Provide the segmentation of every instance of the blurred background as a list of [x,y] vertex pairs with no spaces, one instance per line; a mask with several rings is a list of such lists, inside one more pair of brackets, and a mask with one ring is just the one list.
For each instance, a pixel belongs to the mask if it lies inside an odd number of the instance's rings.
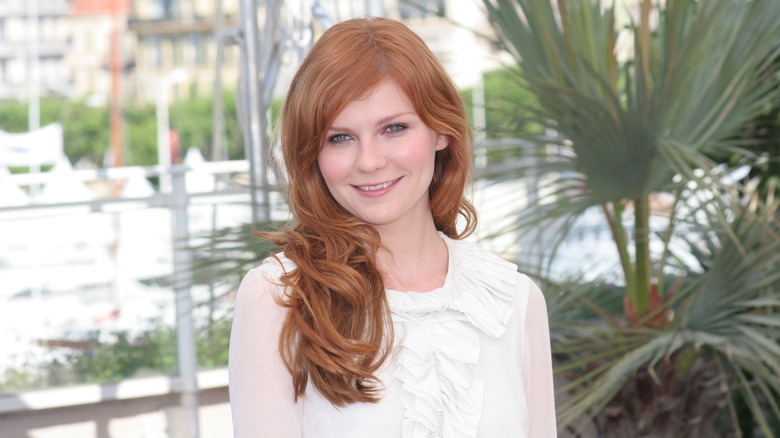
[[780,308],[780,239],[777,232],[779,129],[780,4],[769,0],[655,1],[439,0],[0,0],[0,437],[232,437],[226,368],[233,293],[244,273],[273,248],[251,237],[251,231],[281,224],[290,219],[273,170],[275,120],[290,78],[316,38],[333,23],[361,15],[401,19],[424,39],[460,87],[474,130],[475,181],[470,190],[481,219],[473,240],[516,263],[538,281],[547,295],[559,390],[560,436],[780,436],[780,325],[775,318]]

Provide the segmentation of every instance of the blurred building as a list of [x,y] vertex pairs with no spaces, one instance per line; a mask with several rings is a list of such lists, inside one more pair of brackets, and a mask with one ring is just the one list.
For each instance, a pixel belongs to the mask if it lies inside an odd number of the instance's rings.
[[126,43],[121,40],[125,27],[125,16],[130,0],[5,0],[0,3],[0,101],[13,99],[24,101],[40,96],[91,97],[95,103],[104,103],[110,99],[112,83],[112,62],[121,62],[122,52],[127,52]]
[[[240,71],[240,49],[223,41],[224,55],[220,65],[216,66],[217,36],[223,30],[239,26],[240,0],[134,0],[128,24],[134,48],[134,70],[128,78],[128,93],[135,99],[150,101],[154,99],[155,89],[154,82],[177,70],[188,71],[187,79],[171,85],[171,98],[175,100],[192,94],[205,95],[212,93],[216,73],[214,68],[219,68],[222,82],[227,90],[237,88]],[[402,20],[421,35],[461,86],[472,86],[483,71],[495,68],[500,65],[499,50],[493,42],[482,35],[493,35],[488,21],[480,9],[480,2],[473,0],[285,0],[284,5],[291,17],[285,25],[304,24],[308,29],[291,29],[290,53],[285,56],[277,86],[279,95],[283,92],[296,66],[305,50],[301,50],[303,35],[316,35],[328,23],[334,23],[353,17],[370,15],[387,17]],[[222,26],[218,25],[216,5],[221,2]],[[266,0],[255,0],[255,4],[262,9]],[[322,15],[311,17],[313,7]]]
[[420,0],[408,1],[398,0],[393,2],[397,8],[390,11],[389,17],[399,19],[404,22],[422,37],[453,78],[458,86],[465,88],[472,87],[480,81],[483,72],[499,68],[506,59],[506,53],[500,51],[498,46],[493,40],[494,33],[483,9],[481,1],[445,0]]
[[69,36],[69,47],[65,61],[70,74],[73,87],[71,97],[88,99],[94,105],[107,104],[112,98],[112,93],[121,102],[122,78],[132,67],[133,61],[131,41],[126,34],[127,27],[126,23],[130,0],[71,0],[71,10],[68,18]]
[[[153,101],[159,81],[174,71],[186,71],[186,78],[170,85],[171,98],[175,100],[192,95],[211,95],[218,75],[225,89],[236,89],[240,73],[240,48],[229,40],[239,25],[240,0],[2,0],[0,4],[0,101],[12,99],[23,101],[39,96],[60,96],[85,99],[96,105],[106,104],[121,93],[122,100]],[[277,84],[281,94],[311,39],[329,23],[335,23],[351,17],[368,15],[383,16],[402,20],[422,36],[461,86],[471,86],[481,72],[498,66],[498,51],[493,42],[479,35],[493,35],[477,0],[284,0],[284,7],[292,18],[283,24],[304,26],[290,33],[292,54],[287,54]],[[218,48],[223,48],[221,61],[217,62]],[[266,0],[254,0],[261,9]],[[312,16],[313,8],[320,12],[320,17]]]
[[68,28],[68,19],[71,12],[71,3],[66,0],[5,0],[0,3],[0,100],[17,99],[25,101],[30,94],[70,94],[72,89],[72,81],[66,62],[66,56],[70,47],[70,34]]
[[[172,85],[171,97],[175,100],[192,94],[207,95],[212,94],[216,73],[216,68],[220,68],[221,81],[229,88],[234,88],[239,78],[240,63],[238,46],[226,44],[221,66],[216,66],[218,35],[221,29],[227,29],[238,25],[239,0],[134,0],[132,4],[128,24],[134,48],[134,70],[128,78],[128,92],[135,100],[154,101],[156,83],[175,71],[184,71],[186,78]],[[217,3],[221,3],[221,26],[217,10]]]

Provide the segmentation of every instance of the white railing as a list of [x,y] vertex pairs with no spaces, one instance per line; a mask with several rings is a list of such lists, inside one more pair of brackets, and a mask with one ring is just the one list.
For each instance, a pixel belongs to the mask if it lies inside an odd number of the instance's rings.
[[[172,269],[170,273],[175,294],[175,319],[177,338],[178,374],[174,379],[163,377],[170,384],[159,386],[150,392],[143,389],[155,386],[157,381],[152,379],[148,385],[117,383],[119,389],[132,385],[137,396],[155,395],[160,391],[175,393],[180,397],[180,408],[176,420],[182,430],[190,430],[191,424],[198,421],[198,408],[197,395],[199,390],[194,327],[192,314],[193,304],[191,289],[191,253],[181,242],[190,242],[190,208],[200,205],[232,204],[241,203],[246,205],[246,218],[251,217],[250,189],[237,180],[245,180],[249,165],[245,160],[191,165],[176,165],[164,170],[161,166],[116,168],[95,170],[81,170],[10,175],[0,180],[0,184],[9,184],[40,195],[38,188],[60,183],[99,184],[114,192],[116,187],[130,183],[133,179],[158,177],[164,173],[171,178],[171,192],[161,193],[148,190],[141,196],[111,196],[49,203],[40,196],[32,198],[27,205],[5,205],[0,198],[0,227],[49,217],[56,221],[50,226],[62,226],[56,222],[68,216],[82,218],[96,214],[119,214],[146,209],[162,209],[170,212],[170,244]],[[40,408],[48,403],[51,394],[61,394],[56,406],[75,405],[103,400],[81,397],[96,390],[91,386],[78,386],[71,390],[61,389],[0,398],[0,412]],[[188,188],[188,178],[194,175],[217,177],[217,183],[205,188]],[[40,248],[47,243],[37,241],[41,237],[33,230],[19,240]],[[74,233],[76,227],[87,224],[72,224],[72,229],[59,229],[60,234]],[[33,289],[40,278],[29,278]],[[48,400],[43,406],[33,400],[42,400],[40,396]],[[266,193],[261,199],[269,199]],[[48,279],[55,283],[59,279]],[[166,224],[156,224],[164,228]]]

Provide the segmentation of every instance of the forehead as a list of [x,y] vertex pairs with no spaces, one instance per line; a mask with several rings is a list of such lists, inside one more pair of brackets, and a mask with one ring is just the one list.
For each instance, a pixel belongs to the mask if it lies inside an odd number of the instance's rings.
[[393,113],[406,112],[416,112],[412,102],[406,94],[397,84],[393,79],[384,79],[361,95],[361,97],[348,103],[334,119],[333,125],[337,125],[339,121],[359,119],[368,119],[381,118]]

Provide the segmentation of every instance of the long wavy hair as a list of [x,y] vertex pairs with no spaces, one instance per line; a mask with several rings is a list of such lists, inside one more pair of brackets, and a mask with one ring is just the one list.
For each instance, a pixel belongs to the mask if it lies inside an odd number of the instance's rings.
[[392,326],[382,278],[375,264],[375,255],[381,244],[377,231],[342,208],[331,195],[320,173],[317,158],[326,133],[336,116],[350,103],[363,97],[385,78],[391,78],[409,98],[422,121],[434,131],[448,137],[448,146],[436,153],[434,174],[429,190],[431,210],[436,228],[451,238],[460,239],[470,234],[476,225],[476,211],[463,194],[471,175],[471,133],[457,88],[433,54],[416,34],[399,22],[377,18],[347,20],[332,27],[319,38],[293,78],[281,115],[281,150],[288,180],[286,184],[289,205],[295,220],[289,227],[277,232],[259,234],[283,247],[283,253],[298,267],[280,278],[287,291],[279,302],[288,309],[279,338],[279,352],[292,377],[295,399],[303,395],[309,382],[335,406],[379,400],[382,386],[375,374],[390,353],[393,337]]

